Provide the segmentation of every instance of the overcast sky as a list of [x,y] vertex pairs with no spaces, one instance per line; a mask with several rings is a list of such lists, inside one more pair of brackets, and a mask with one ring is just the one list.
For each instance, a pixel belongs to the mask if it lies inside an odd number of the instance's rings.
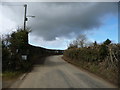
[[[57,49],[66,49],[71,40],[75,39],[78,35],[82,34],[86,34],[89,40],[92,41],[96,41],[100,42],[104,41],[108,38],[117,44],[118,40],[118,6],[116,2],[89,2],[77,2],[72,3],[68,2],[64,3],[60,2],[55,3],[53,2],[47,3],[49,2],[44,3],[40,2],[36,3],[34,2],[30,2],[25,4],[29,5],[28,6],[27,11],[27,15],[33,15],[36,17],[34,18],[28,18],[27,26],[31,28],[33,30],[32,31],[29,35],[29,43],[36,46],[41,46],[46,48]],[[22,6],[26,3],[20,2],[22,3],[15,2],[17,3],[11,2],[8,3],[4,3],[0,4],[0,11],[2,11],[2,14],[0,14],[0,17],[2,21],[0,24],[0,33],[3,34],[12,33],[10,32],[16,30],[17,27],[23,27],[24,13],[24,6]]]

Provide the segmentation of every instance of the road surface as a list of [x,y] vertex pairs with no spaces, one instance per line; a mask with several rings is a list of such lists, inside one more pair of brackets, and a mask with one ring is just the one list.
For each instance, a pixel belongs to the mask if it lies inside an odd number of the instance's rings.
[[115,86],[94,75],[85,71],[81,70],[74,66],[68,63],[61,58],[63,56],[49,56],[51,57],[47,57],[44,65],[39,65],[39,64],[34,66],[34,69],[29,73],[27,75],[21,82],[21,83],[18,84],[17,87],[14,86],[16,85],[14,85],[10,88],[111,88],[115,88]]

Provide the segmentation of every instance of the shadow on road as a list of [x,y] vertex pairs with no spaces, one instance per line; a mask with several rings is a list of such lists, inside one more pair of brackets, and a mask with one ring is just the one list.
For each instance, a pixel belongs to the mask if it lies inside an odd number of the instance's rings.
[[50,56],[47,57],[37,57],[34,61],[34,66],[44,66],[42,65],[47,66],[51,66],[49,67],[54,66],[65,65],[67,63],[59,61],[57,59],[57,61],[52,59],[54,59],[53,57],[51,60]]
[[46,57],[38,57],[34,60],[33,64],[36,65],[40,65],[44,64],[44,63],[46,59]]
[[53,66],[57,66],[64,65],[67,63],[63,62],[60,62],[56,61],[58,62],[50,60],[46,60],[46,63],[43,65],[51,67]]

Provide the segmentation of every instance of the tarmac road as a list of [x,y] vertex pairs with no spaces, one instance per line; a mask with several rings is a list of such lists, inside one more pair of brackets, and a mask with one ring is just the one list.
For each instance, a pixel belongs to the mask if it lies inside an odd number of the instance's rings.
[[116,88],[116,87],[108,82],[107,82],[101,78],[98,77],[93,74],[87,72],[83,70],[81,70],[74,66],[68,63],[61,58],[63,56],[59,55],[53,56],[47,57],[44,65],[38,65],[40,64],[35,65],[33,70],[29,73],[27,75],[21,82],[21,83],[18,84],[17,87],[14,86],[16,85],[14,85],[10,88],[111,88]]

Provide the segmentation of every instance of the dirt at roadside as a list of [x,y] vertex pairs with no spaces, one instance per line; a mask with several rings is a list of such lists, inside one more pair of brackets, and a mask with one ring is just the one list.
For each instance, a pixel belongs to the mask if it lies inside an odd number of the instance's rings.
[[2,88],[8,88],[20,78],[20,76],[13,78],[10,79],[9,77],[9,79],[5,77],[2,78]]

